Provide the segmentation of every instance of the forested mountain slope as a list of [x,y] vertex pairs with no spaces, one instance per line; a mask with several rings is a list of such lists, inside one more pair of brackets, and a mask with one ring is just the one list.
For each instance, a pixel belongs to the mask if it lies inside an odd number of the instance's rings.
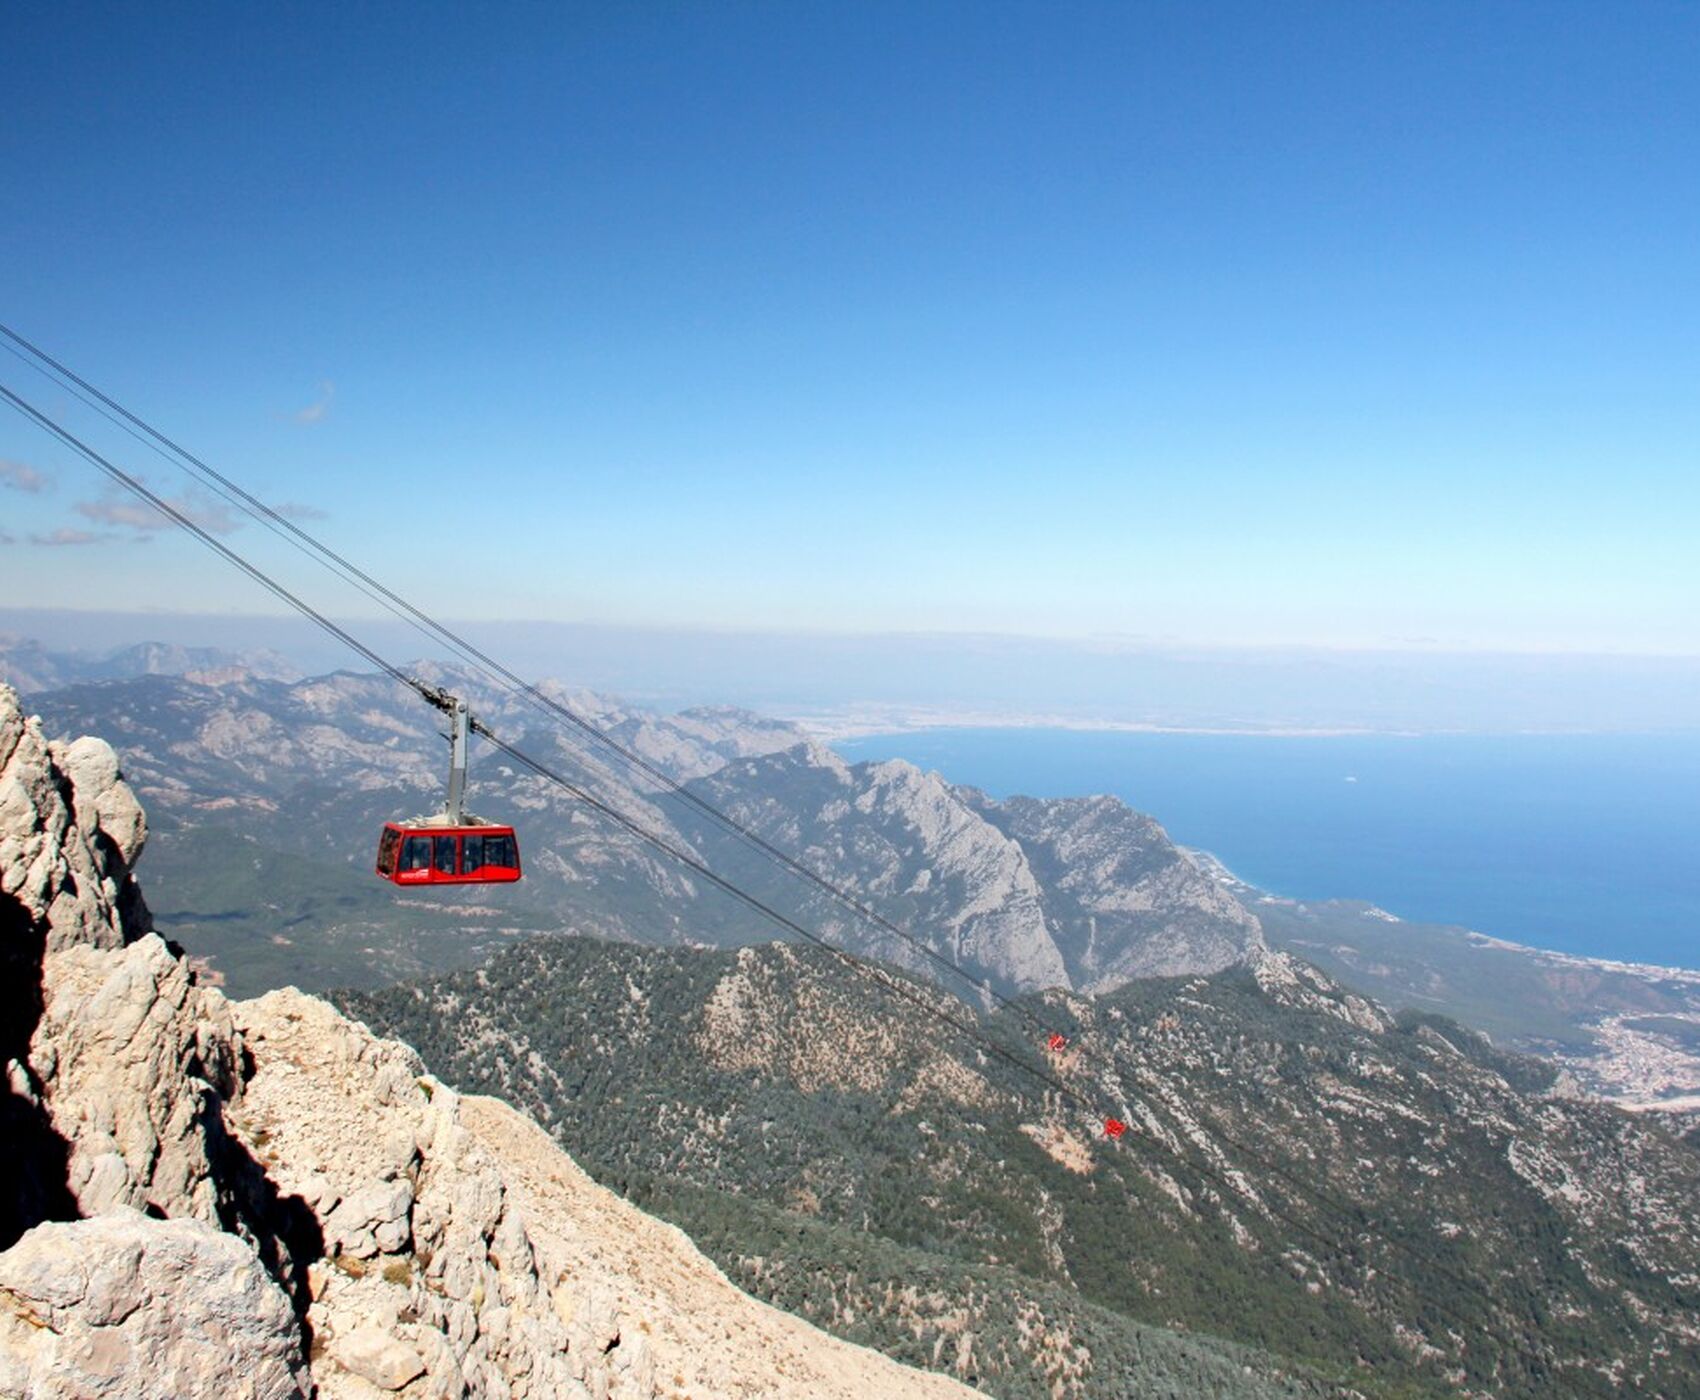
[[[684,1225],[737,1279],[832,1328],[925,1364],[953,1366],[962,1329],[974,1333],[973,1365],[984,1386],[1009,1396],[1138,1394],[1137,1367],[1154,1345],[1135,1323],[1226,1337],[1368,1394],[1605,1395],[1620,1386],[1677,1397],[1700,1389],[1699,1155],[1660,1130],[1601,1104],[1554,1095],[1551,1073],[1439,1018],[1393,1017],[1279,953],[1213,976],[1141,981],[1096,998],[1052,992],[1031,1003],[1072,1042],[1047,1071],[1133,1128],[1111,1143],[1084,1112],[986,1050],[981,1034],[1042,1069],[1033,1029],[1015,1012],[980,1017],[938,991],[916,988],[974,1033],[923,1016],[879,981],[813,950],[774,945],[729,953],[546,941],[505,952],[480,971],[346,999],[351,1011],[408,1040],[449,1080],[526,1106],[602,1176]],[[1056,1371],[1053,1350],[1062,1335],[1078,1350],[1074,1370]]]

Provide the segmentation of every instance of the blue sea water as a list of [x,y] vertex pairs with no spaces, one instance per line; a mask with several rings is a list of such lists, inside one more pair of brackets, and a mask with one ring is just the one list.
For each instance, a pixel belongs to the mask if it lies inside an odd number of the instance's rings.
[[850,761],[901,757],[997,796],[1113,794],[1157,818],[1179,843],[1212,851],[1242,878],[1271,892],[1302,899],[1364,899],[1408,919],[1464,925],[1496,937],[1591,956],[1700,968],[1700,735],[1432,736],[1234,736],[1025,729],[950,729],[862,737],[835,746]]

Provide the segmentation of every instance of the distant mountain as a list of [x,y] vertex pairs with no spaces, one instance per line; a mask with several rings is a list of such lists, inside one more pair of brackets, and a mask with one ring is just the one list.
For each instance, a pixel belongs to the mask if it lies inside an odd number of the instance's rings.
[[[179,938],[243,994],[290,982],[309,988],[364,984],[474,963],[512,936],[535,931],[587,932],[651,943],[738,945],[772,938],[773,926],[545,780],[486,750],[474,763],[472,808],[519,824],[527,878],[509,890],[398,896],[369,873],[381,822],[438,805],[447,754],[433,712],[384,678],[340,673],[289,683],[248,676],[215,682],[163,675],[69,685],[29,696],[53,732],[107,732],[156,821],[149,886]],[[1105,988],[1137,975],[1220,970],[1262,949],[1258,921],[1175,848],[1157,824],[1112,800],[999,803],[902,763],[848,765],[794,727],[726,706],[664,715],[553,685],[550,697],[926,943],[969,977],[1006,993],[1044,987]],[[464,692],[495,730],[651,832],[850,949],[931,973],[937,969],[907,945],[767,860],[652,778],[569,730],[545,727],[536,709],[452,671],[421,665],[420,674]]]
[[[963,1376],[1002,1397],[1147,1396],[1141,1365],[1197,1369],[1174,1394],[1216,1394],[1204,1358],[1173,1352],[1157,1326],[1241,1344],[1251,1376],[1284,1369],[1292,1387],[1370,1396],[1700,1394],[1699,1155],[1655,1126],[1555,1089],[1554,1074],[1436,1016],[1393,1016],[1281,953],[1210,976],[1137,981],[1099,998],[1049,991],[1030,1000],[1043,1022],[1070,1032],[1067,1051],[1048,1058],[1019,1013],[977,1014],[917,984],[964,1028],[932,1020],[863,972],[810,949],[779,945],[724,952],[548,940],[508,950],[475,972],[343,999],[344,1007],[383,1033],[406,1037],[444,1079],[521,1104],[600,1177],[683,1226],[739,1283],[842,1335]],[[1092,1117],[984,1048],[980,1035],[1133,1126],[1121,1142],[1108,1141]]]
[[[1257,921],[1194,866],[1155,822],[1111,798],[1084,801],[1017,799],[1005,805],[901,761],[849,765],[820,745],[808,741],[778,753],[727,765],[692,788],[778,847],[799,856],[975,976],[1006,992],[1051,987],[1102,989],[1148,973],[1215,971],[1242,961],[1263,946]],[[852,949],[925,972],[928,964],[899,940],[858,923],[824,896],[802,904],[812,923]],[[743,879],[779,900],[797,884],[728,846],[723,859]]]
[[50,650],[39,641],[0,633],[0,677],[22,692],[50,689],[84,681],[131,679],[148,675],[186,676],[212,683],[248,678],[278,680],[297,680],[302,673],[287,658],[268,650],[233,652],[217,648],[146,642],[97,654]]

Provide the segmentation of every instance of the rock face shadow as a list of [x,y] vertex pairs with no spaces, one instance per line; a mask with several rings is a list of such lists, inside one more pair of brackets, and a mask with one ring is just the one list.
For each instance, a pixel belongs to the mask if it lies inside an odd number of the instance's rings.
[[0,1250],[9,1249],[27,1230],[46,1221],[78,1219],[79,1211],[68,1185],[70,1146],[53,1127],[28,1064],[29,1045],[44,1009],[43,966],[47,932],[45,922],[36,920],[25,905],[14,896],[0,892],[0,1066],[7,1078],[0,1090]]
[[312,1301],[307,1268],[325,1255],[325,1241],[320,1222],[311,1207],[298,1195],[283,1195],[265,1169],[244,1144],[226,1130],[218,1100],[212,1098],[207,1105],[202,1123],[219,1192],[219,1226],[250,1241],[267,1272],[285,1291],[303,1328],[303,1354],[312,1343],[306,1315]]

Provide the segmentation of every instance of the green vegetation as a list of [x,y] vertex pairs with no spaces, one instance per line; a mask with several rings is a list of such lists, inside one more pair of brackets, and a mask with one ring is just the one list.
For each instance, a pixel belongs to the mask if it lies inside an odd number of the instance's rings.
[[[1046,1014],[1071,1021],[1079,1057],[1059,1068],[1086,1097],[1128,1109],[1136,1130],[1118,1146],[1092,1136],[1084,1115],[1047,1110],[1027,1077],[828,958],[780,946],[729,954],[563,940],[516,946],[479,971],[343,1000],[354,1014],[413,1043],[437,1072],[467,1090],[498,1094],[532,1112],[597,1176],[682,1225],[744,1286],[847,1336],[966,1375],[998,1396],[1050,1396],[1058,1348],[1088,1347],[1063,1395],[1202,1394],[1217,1360],[1244,1346],[1258,1387],[1222,1394],[1311,1393],[1341,1384],[1378,1397],[1451,1393],[1460,1382],[1510,1396],[1603,1392],[1589,1365],[1616,1361],[1654,1393],[1683,1394],[1700,1382],[1700,1361],[1678,1326],[1700,1303],[1691,1280],[1698,1249],[1686,1206],[1700,1185],[1700,1161],[1672,1140],[1595,1106],[1533,1099],[1550,1074],[1433,1015],[1385,1023],[1319,978],[1269,990],[1247,973],[1135,983],[1100,1001],[1072,997]],[[1023,1025],[1006,1014],[979,1022],[1019,1057],[1039,1062]],[[1074,1133],[1081,1173],[1034,1140],[1055,1128]],[[976,1337],[968,1362],[951,1349],[965,1329]],[[1631,1180],[1655,1183],[1648,1200],[1631,1200]]]

